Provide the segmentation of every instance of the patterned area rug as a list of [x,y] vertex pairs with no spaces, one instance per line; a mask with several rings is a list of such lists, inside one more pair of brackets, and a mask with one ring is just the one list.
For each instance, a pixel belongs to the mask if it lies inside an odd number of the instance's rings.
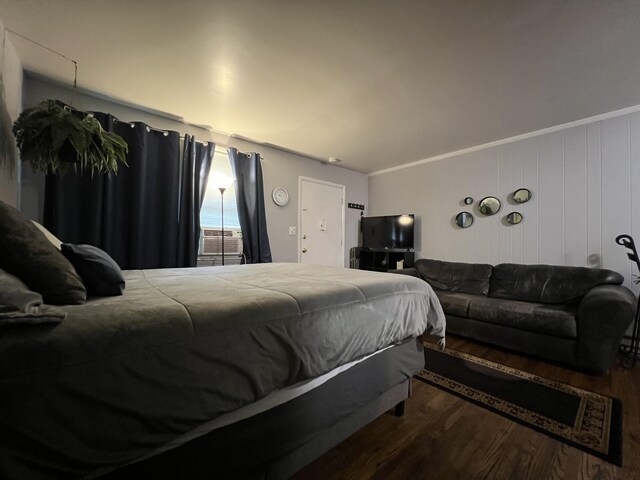
[[535,375],[452,350],[440,351],[432,344],[425,342],[425,367],[416,378],[552,437],[616,465],[622,466],[622,408],[620,400],[594,393],[539,377]]

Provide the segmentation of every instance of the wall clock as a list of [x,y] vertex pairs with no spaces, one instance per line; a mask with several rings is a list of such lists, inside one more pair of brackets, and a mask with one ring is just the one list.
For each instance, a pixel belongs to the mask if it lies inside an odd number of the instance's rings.
[[289,201],[289,193],[286,188],[282,187],[275,187],[272,192],[272,198],[275,204],[282,206],[286,205]]

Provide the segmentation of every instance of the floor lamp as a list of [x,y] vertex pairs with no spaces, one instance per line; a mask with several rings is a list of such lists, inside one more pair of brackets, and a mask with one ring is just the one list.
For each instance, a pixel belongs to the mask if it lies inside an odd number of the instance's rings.
[[212,179],[214,184],[219,190],[221,194],[221,244],[222,262],[222,266],[226,265],[225,264],[225,259],[224,242],[225,238],[224,225],[224,192],[231,186],[233,182],[232,178],[224,174],[214,173]]
[[[624,356],[621,363],[624,368],[629,368],[634,367],[637,361],[640,350],[640,297],[636,309],[636,314],[634,320],[630,346],[622,345],[619,346],[619,350]],[[633,238],[627,234],[622,234],[615,238],[616,243],[625,247],[628,249],[627,255],[630,260],[636,263],[638,269],[640,272],[640,259]],[[640,283],[640,277],[635,279],[635,283]]]

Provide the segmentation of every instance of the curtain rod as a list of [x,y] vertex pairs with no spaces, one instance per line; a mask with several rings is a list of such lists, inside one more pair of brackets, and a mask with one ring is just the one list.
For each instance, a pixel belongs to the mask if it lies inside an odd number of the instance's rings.
[[[178,133],[180,136],[180,140],[184,142],[184,138],[187,134],[181,135],[179,131],[173,130],[165,130],[153,127],[149,125],[144,122],[130,122],[121,120],[113,115],[109,114],[113,117],[116,122],[124,123],[129,125],[133,128],[137,123],[142,124],[146,127],[147,131],[156,131],[162,133],[166,137],[171,131]],[[211,143],[216,143],[212,141],[203,141],[195,140],[195,142],[201,144],[205,146]]]
[[[177,132],[180,136],[180,140],[184,142],[184,136],[188,134],[181,135],[178,131],[172,130],[166,130],[153,127],[149,125],[144,122],[131,122],[122,120],[112,114],[108,113],[113,118],[116,123],[120,123],[127,124],[134,128],[136,124],[140,124],[144,125],[147,131],[154,131],[159,132],[166,136],[172,131]],[[71,106],[66,106],[69,108],[78,112],[86,113],[93,116],[93,112],[84,112],[76,108]],[[211,141],[203,141],[195,140],[196,142],[205,146],[211,143],[216,143]]]

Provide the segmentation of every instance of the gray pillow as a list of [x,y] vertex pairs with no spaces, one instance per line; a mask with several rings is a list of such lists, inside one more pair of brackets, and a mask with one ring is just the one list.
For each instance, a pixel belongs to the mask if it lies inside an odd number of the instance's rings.
[[42,296],[36,292],[30,291],[26,285],[18,278],[5,272],[0,269],[0,326],[20,324],[58,323],[66,317],[66,312],[42,305]]
[[18,277],[32,290],[41,294],[45,302],[49,304],[83,304],[86,299],[86,290],[81,279],[70,262],[63,255],[44,235],[35,225],[14,208],[0,201],[0,269]]
[[71,244],[63,243],[61,246],[61,251],[72,264],[81,277],[89,295],[98,296],[115,296],[122,295],[125,287],[125,280],[122,272],[119,266],[106,252],[95,246],[84,244]]

